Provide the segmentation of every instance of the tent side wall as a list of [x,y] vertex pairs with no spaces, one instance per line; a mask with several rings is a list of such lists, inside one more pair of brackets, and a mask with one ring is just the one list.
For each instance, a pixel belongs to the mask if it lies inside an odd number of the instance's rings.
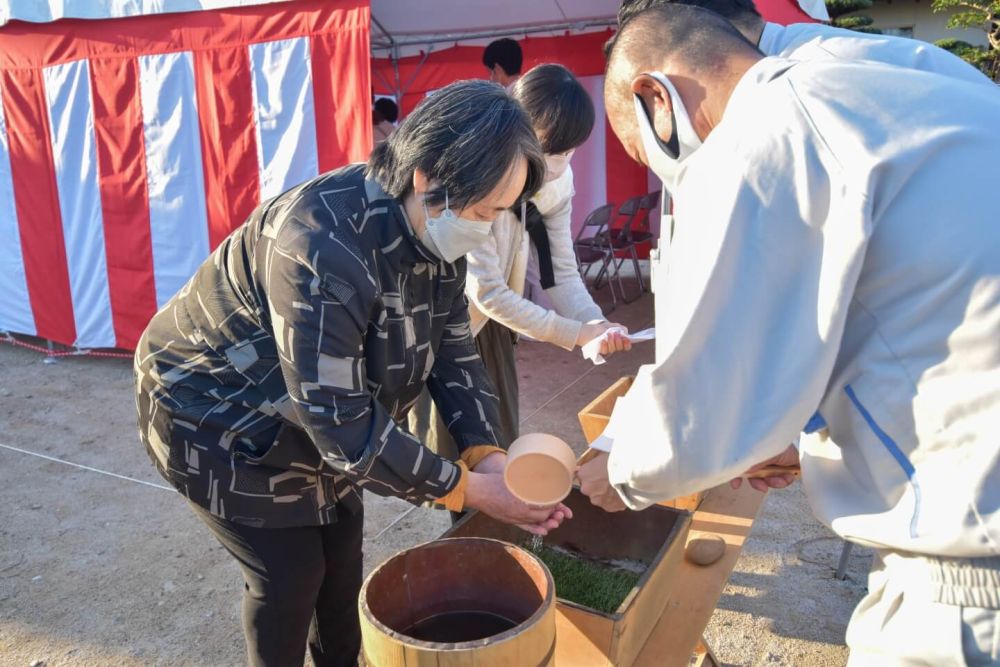
[[101,20],[63,20],[41,25],[13,21],[0,29],[0,267],[0,331],[40,336],[69,346],[133,348],[151,315],[185,283],[208,254],[263,200],[324,171],[366,157],[371,146],[368,0],[298,0],[243,8]]

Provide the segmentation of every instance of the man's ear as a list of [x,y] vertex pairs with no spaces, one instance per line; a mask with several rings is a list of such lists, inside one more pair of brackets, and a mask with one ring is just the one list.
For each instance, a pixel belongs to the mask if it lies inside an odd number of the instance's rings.
[[631,91],[640,96],[651,120],[654,131],[663,142],[668,142],[671,138],[674,131],[672,117],[672,103],[669,93],[660,81],[648,74],[643,73],[635,77],[631,83]]

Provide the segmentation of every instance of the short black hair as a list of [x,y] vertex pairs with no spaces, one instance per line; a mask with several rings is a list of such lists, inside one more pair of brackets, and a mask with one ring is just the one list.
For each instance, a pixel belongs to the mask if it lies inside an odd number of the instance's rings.
[[485,48],[482,58],[482,63],[486,68],[492,70],[498,63],[508,76],[513,76],[521,73],[523,62],[523,55],[520,45],[515,40],[508,38],[503,38],[492,42]]
[[385,97],[380,97],[374,103],[373,108],[381,115],[383,119],[391,123],[395,123],[398,119],[399,113],[398,107],[392,99]]
[[[617,15],[619,32],[629,21],[646,11],[670,4],[683,4],[706,9],[722,16],[739,29],[751,29],[763,19],[754,4],[753,0],[623,0]],[[605,57],[609,57],[617,37],[617,32],[604,46]]]
[[413,190],[413,173],[419,168],[430,180],[440,182],[426,194],[426,203],[436,206],[444,203],[446,194],[452,207],[459,210],[482,200],[500,185],[518,159],[525,158],[528,164],[527,179],[516,207],[535,194],[542,185],[545,171],[544,157],[528,116],[518,103],[499,85],[481,80],[467,80],[451,84],[426,97],[391,135],[371,153],[365,176],[376,180],[389,195],[401,200]]
[[761,52],[738,29],[730,20],[716,12],[686,1],[661,1],[655,6],[651,6],[628,19],[606,45],[607,64],[606,71],[610,71],[614,59],[619,52],[628,51],[631,58],[644,67],[655,65],[665,52],[671,52],[683,59],[694,69],[708,68],[726,57],[727,47]]
[[727,19],[707,9],[678,2],[667,2],[639,13],[621,26],[610,46],[607,63],[604,88],[605,106],[610,114],[624,114],[633,108],[633,95],[629,90],[632,79],[640,73],[658,70],[667,59],[682,63],[692,72],[702,72],[710,75],[729,58],[738,52],[763,57],[759,50]]
[[560,154],[576,148],[584,143],[592,131],[595,121],[595,113],[593,103],[589,95],[574,75],[564,66],[556,64],[545,64],[534,67],[518,80],[511,90],[512,97],[519,102],[528,114],[545,154]]
[[726,18],[735,24],[747,17],[761,17],[752,0],[623,0],[618,12],[618,20],[619,26],[623,25],[635,16],[649,9],[658,7],[670,3],[677,3],[700,7],[714,12]]

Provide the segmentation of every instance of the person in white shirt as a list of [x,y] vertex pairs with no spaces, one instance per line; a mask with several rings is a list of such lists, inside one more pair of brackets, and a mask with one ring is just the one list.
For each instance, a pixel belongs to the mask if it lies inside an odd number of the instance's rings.
[[914,39],[854,31],[835,27],[820,23],[801,23],[784,26],[764,20],[750,0],[624,0],[618,14],[619,26],[646,10],[674,2],[701,7],[721,15],[731,23],[766,56],[778,56],[795,60],[810,60],[816,58],[829,57],[847,60],[868,60],[942,74],[971,82],[996,86],[987,76],[955,55],[932,44]]
[[377,147],[386,141],[395,129],[395,124],[399,115],[398,107],[392,99],[385,97],[381,97],[376,100],[373,105],[372,115],[373,129],[373,145]]
[[812,433],[800,441],[803,485],[815,515],[841,536],[877,550],[868,592],[853,615],[847,633],[852,665],[979,665],[1000,663],[1000,231],[994,192],[1000,180],[1000,92],[951,77],[876,63],[766,58],[722,17],[699,8],[666,4],[627,21],[612,47],[604,89],[609,122],[626,151],[676,187],[675,223],[665,271],[656,271],[657,356],[618,403],[604,436],[611,450],[579,470],[583,492],[605,509],[636,508],[725,482],[753,465],[781,454],[804,426]]
[[[468,266],[466,295],[470,303],[470,320],[477,347],[500,398],[502,433],[496,434],[504,449],[519,435],[519,396],[515,343],[521,335],[571,350],[601,336],[607,329],[624,326],[607,321],[586,287],[577,267],[571,228],[572,199],[575,194],[570,160],[576,148],[588,139],[596,119],[592,99],[574,75],[560,64],[543,64],[531,69],[514,84],[510,94],[526,110],[545,153],[546,175],[542,188],[523,209],[501,213],[492,225],[489,240],[466,255]],[[425,395],[410,412],[409,429],[437,453],[458,451],[432,403]],[[523,295],[530,247],[539,248],[542,283],[553,305],[551,309],[537,305]],[[632,347],[625,333],[612,332],[602,347],[609,355]]]

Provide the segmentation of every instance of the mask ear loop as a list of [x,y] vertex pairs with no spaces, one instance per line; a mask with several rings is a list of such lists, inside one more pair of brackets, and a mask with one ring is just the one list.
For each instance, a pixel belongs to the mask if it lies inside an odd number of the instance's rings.
[[649,124],[654,139],[660,147],[670,157],[675,160],[679,158],[679,141],[677,131],[677,125],[672,99],[671,110],[671,135],[668,142],[664,142],[656,132],[653,120],[642,98],[638,93],[634,94]]

